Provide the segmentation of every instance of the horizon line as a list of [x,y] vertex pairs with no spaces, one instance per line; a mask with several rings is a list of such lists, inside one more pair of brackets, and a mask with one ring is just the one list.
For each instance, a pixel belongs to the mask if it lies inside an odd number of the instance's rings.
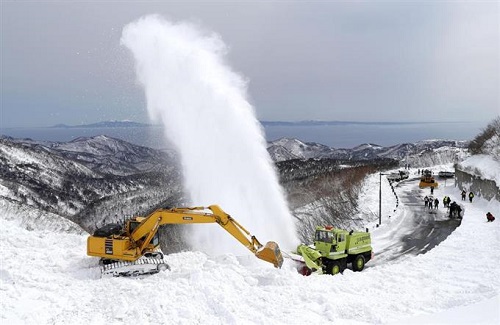
[[[342,120],[304,120],[296,121],[274,120],[257,120],[264,126],[267,124],[271,126],[274,124],[278,125],[279,124],[292,126],[297,125],[304,125],[315,126],[339,124],[355,124],[368,125],[373,124],[390,125],[407,124],[405,125],[414,124],[446,124],[469,123],[483,123],[478,121],[364,121]],[[82,124],[70,124],[60,123],[49,126],[21,126],[1,127],[2,129],[25,128],[83,128],[91,126],[96,127],[100,124],[110,123],[119,124],[137,124],[138,127],[156,127],[163,126],[160,124],[153,124],[141,122],[137,122],[130,120],[107,120],[105,121],[93,122]]]

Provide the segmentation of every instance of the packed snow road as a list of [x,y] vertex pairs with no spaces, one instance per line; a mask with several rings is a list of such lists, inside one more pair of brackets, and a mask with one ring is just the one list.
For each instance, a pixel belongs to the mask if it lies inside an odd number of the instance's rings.
[[438,187],[434,192],[433,197],[439,199],[439,204],[437,209],[434,208],[430,209],[424,206],[424,196],[431,195],[429,188],[421,189],[418,186],[418,179],[414,178],[394,184],[394,188],[400,202],[399,209],[402,217],[399,221],[399,226],[392,229],[391,236],[391,240],[386,240],[384,246],[379,246],[376,252],[376,257],[372,263],[367,264],[367,267],[384,264],[389,261],[393,261],[408,257],[405,255],[414,255],[425,254],[445,240],[461,223],[461,219],[450,219],[448,216],[448,210],[442,205],[442,196]]

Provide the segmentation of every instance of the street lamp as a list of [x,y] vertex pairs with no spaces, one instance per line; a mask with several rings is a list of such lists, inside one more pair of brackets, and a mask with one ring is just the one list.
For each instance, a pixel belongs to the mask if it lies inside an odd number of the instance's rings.
[[386,173],[378,173],[380,174],[379,185],[379,225],[381,225],[381,199],[382,195],[381,184],[382,175],[390,175]]

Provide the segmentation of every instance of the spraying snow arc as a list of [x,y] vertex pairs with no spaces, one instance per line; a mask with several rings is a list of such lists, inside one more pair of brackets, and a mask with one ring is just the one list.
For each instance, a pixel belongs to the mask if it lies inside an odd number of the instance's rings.
[[[223,61],[227,48],[218,35],[206,32],[191,23],[171,23],[158,16],[146,16],[124,27],[121,42],[132,52],[136,62],[137,79],[144,86],[149,115],[155,122],[162,120],[168,140],[175,145],[180,155],[183,168],[185,188],[195,205],[219,204],[259,238],[276,241],[284,248],[292,248],[298,241],[295,232],[295,226],[266,148],[266,144],[261,126],[255,116],[253,108],[247,101],[246,83],[241,76],[231,70]],[[208,234],[206,228],[192,227],[196,232],[194,246],[208,253],[221,252],[221,248],[235,252],[238,247],[232,238],[226,239],[228,243],[220,244],[225,235],[215,225]],[[216,243],[211,247],[213,237],[218,237]]]

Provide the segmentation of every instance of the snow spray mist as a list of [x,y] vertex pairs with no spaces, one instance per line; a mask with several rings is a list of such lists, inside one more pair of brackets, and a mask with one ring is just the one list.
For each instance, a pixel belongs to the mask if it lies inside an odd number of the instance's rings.
[[[268,154],[262,128],[255,116],[253,108],[247,100],[245,80],[224,63],[224,57],[227,52],[226,46],[217,34],[207,32],[193,24],[184,22],[172,23],[159,16],[145,16],[125,26],[122,34],[121,43],[131,50],[135,59],[138,81],[144,86],[150,118],[155,122],[162,121],[168,141],[173,143],[179,152],[183,171],[185,188],[195,206],[217,204],[246,228],[263,243],[272,240],[277,242],[283,250],[290,249],[298,243],[293,219],[290,213],[271,160]],[[230,253],[241,253],[244,248],[220,227],[216,225],[193,225],[193,246],[210,254]]]

